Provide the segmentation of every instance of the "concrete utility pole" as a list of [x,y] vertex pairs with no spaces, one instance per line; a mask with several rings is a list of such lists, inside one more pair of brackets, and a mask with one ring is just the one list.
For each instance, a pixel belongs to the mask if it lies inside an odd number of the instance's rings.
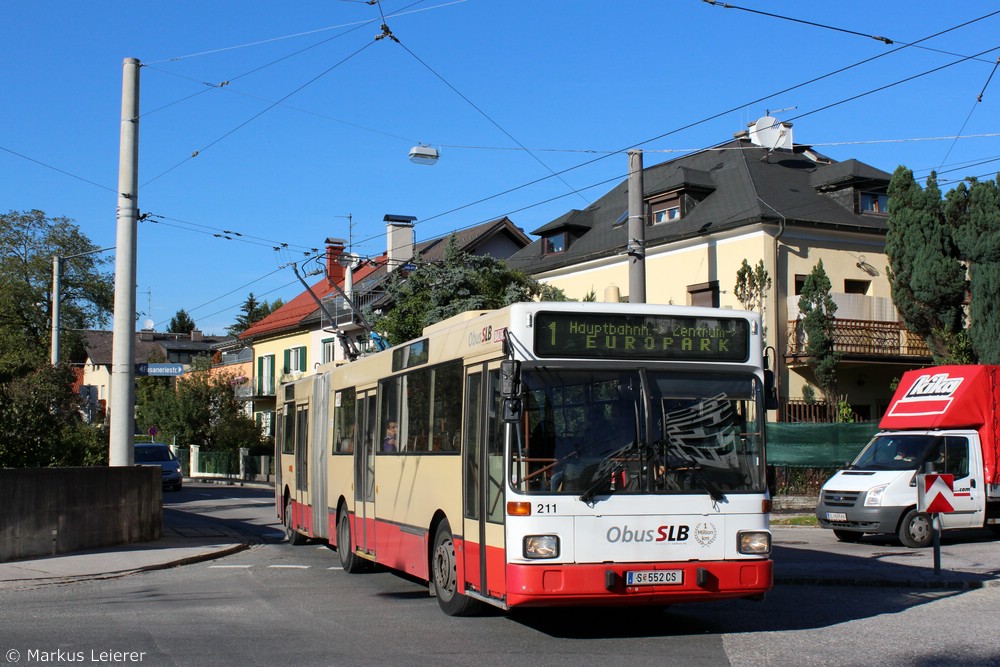
[[630,150],[628,153],[629,161],[628,190],[628,235],[627,254],[629,258],[629,303],[646,303],[645,248],[645,221],[643,195],[643,158],[641,150]]
[[139,112],[139,59],[127,58],[123,62],[123,76],[118,193],[114,322],[110,402],[110,437],[109,460],[111,466],[132,466],[134,461],[134,449],[133,445],[135,393],[134,378],[136,291],[136,234],[138,215],[138,134]]
[[53,255],[53,276],[52,297],[51,320],[51,340],[50,361],[53,366],[59,364],[59,350],[60,342],[59,337],[60,333],[59,329],[60,325],[60,281],[61,257]]

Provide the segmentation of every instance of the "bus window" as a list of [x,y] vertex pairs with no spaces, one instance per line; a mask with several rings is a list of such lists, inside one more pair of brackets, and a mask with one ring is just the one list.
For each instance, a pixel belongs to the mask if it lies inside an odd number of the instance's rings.
[[354,451],[356,430],[356,406],[355,391],[352,387],[336,393],[335,402],[333,453],[350,453]]
[[432,422],[434,426],[429,447],[431,451],[458,452],[460,440],[461,403],[454,398],[461,395],[462,369],[461,362],[453,362],[437,367],[434,371],[433,409]]
[[281,433],[280,435],[282,448],[281,450],[282,454],[290,454],[294,453],[295,435],[295,408],[294,403],[286,403],[284,408],[281,427]]
[[386,379],[379,383],[379,440],[381,444],[378,448],[379,453],[397,453],[404,442],[405,433],[400,433],[399,405],[400,387],[401,377]]

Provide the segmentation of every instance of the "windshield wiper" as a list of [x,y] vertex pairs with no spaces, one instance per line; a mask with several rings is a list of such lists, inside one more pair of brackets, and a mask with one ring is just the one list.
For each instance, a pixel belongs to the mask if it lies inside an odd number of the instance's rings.
[[669,470],[689,470],[695,473],[693,477],[698,480],[700,484],[709,494],[712,500],[716,502],[722,502],[726,500],[724,492],[713,482],[708,477],[704,472],[703,467],[699,462],[678,446],[665,439],[662,441],[667,447],[670,452],[677,453],[686,464],[683,469],[675,467],[668,467]]
[[599,466],[595,480],[578,498],[584,502],[590,502],[600,490],[605,490],[610,494],[618,489],[611,483],[617,474],[623,471],[627,462],[632,459],[627,454],[633,448],[639,453],[638,440],[604,458],[605,462],[619,459],[607,468]]

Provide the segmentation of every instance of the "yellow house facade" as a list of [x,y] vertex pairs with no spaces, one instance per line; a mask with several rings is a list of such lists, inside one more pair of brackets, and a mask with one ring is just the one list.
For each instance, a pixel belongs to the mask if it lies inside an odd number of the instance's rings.
[[737,273],[745,260],[752,267],[762,261],[772,284],[762,297],[768,356],[779,380],[779,420],[815,419],[823,407],[807,405],[810,392],[822,401],[806,357],[804,335],[797,326],[799,294],[805,279],[820,261],[831,282],[831,294],[837,306],[835,348],[840,355],[837,395],[851,406],[859,420],[878,420],[891,394],[890,385],[904,370],[929,363],[931,357],[922,342],[907,332],[892,302],[884,252],[889,174],[855,161],[835,162],[805,147],[791,144],[789,126],[787,146],[777,149],[761,146],[750,133],[712,149],[643,169],[644,258],[638,261],[629,255],[627,180],[583,211],[572,211],[533,232],[542,238],[510,259],[513,265],[562,290],[572,299],[627,300],[632,270],[645,275],[645,301],[651,303],[745,308],[736,297]]

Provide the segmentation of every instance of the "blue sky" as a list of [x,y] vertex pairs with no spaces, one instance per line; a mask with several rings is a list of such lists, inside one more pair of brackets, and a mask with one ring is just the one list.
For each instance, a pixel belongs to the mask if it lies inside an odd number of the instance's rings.
[[[937,168],[948,189],[964,176],[992,177],[1000,167],[1000,75],[991,78],[1000,50],[1000,16],[996,2],[972,0],[950,6],[928,1],[840,2],[740,0],[733,9],[696,0],[383,0],[379,6],[357,0],[281,2],[214,0],[157,2],[6,1],[0,7],[0,91],[0,211],[35,209],[72,219],[100,247],[114,246],[122,63],[128,56],[141,60],[139,210],[152,216],[138,227],[137,306],[162,331],[181,307],[208,333],[224,333],[250,291],[260,299],[291,298],[302,290],[288,265],[333,236],[350,240],[359,255],[378,255],[385,249],[384,214],[415,215],[418,241],[506,215],[529,233],[572,208],[583,208],[625,177],[628,147],[642,147],[647,166],[725,141],[766,112],[793,123],[795,143],[810,144],[836,160],[855,158],[890,172],[903,163],[921,177]],[[418,142],[439,148],[441,159],[435,166],[413,165],[406,154]],[[381,33],[382,17],[399,42],[374,38]],[[892,46],[865,35],[888,37]]]

